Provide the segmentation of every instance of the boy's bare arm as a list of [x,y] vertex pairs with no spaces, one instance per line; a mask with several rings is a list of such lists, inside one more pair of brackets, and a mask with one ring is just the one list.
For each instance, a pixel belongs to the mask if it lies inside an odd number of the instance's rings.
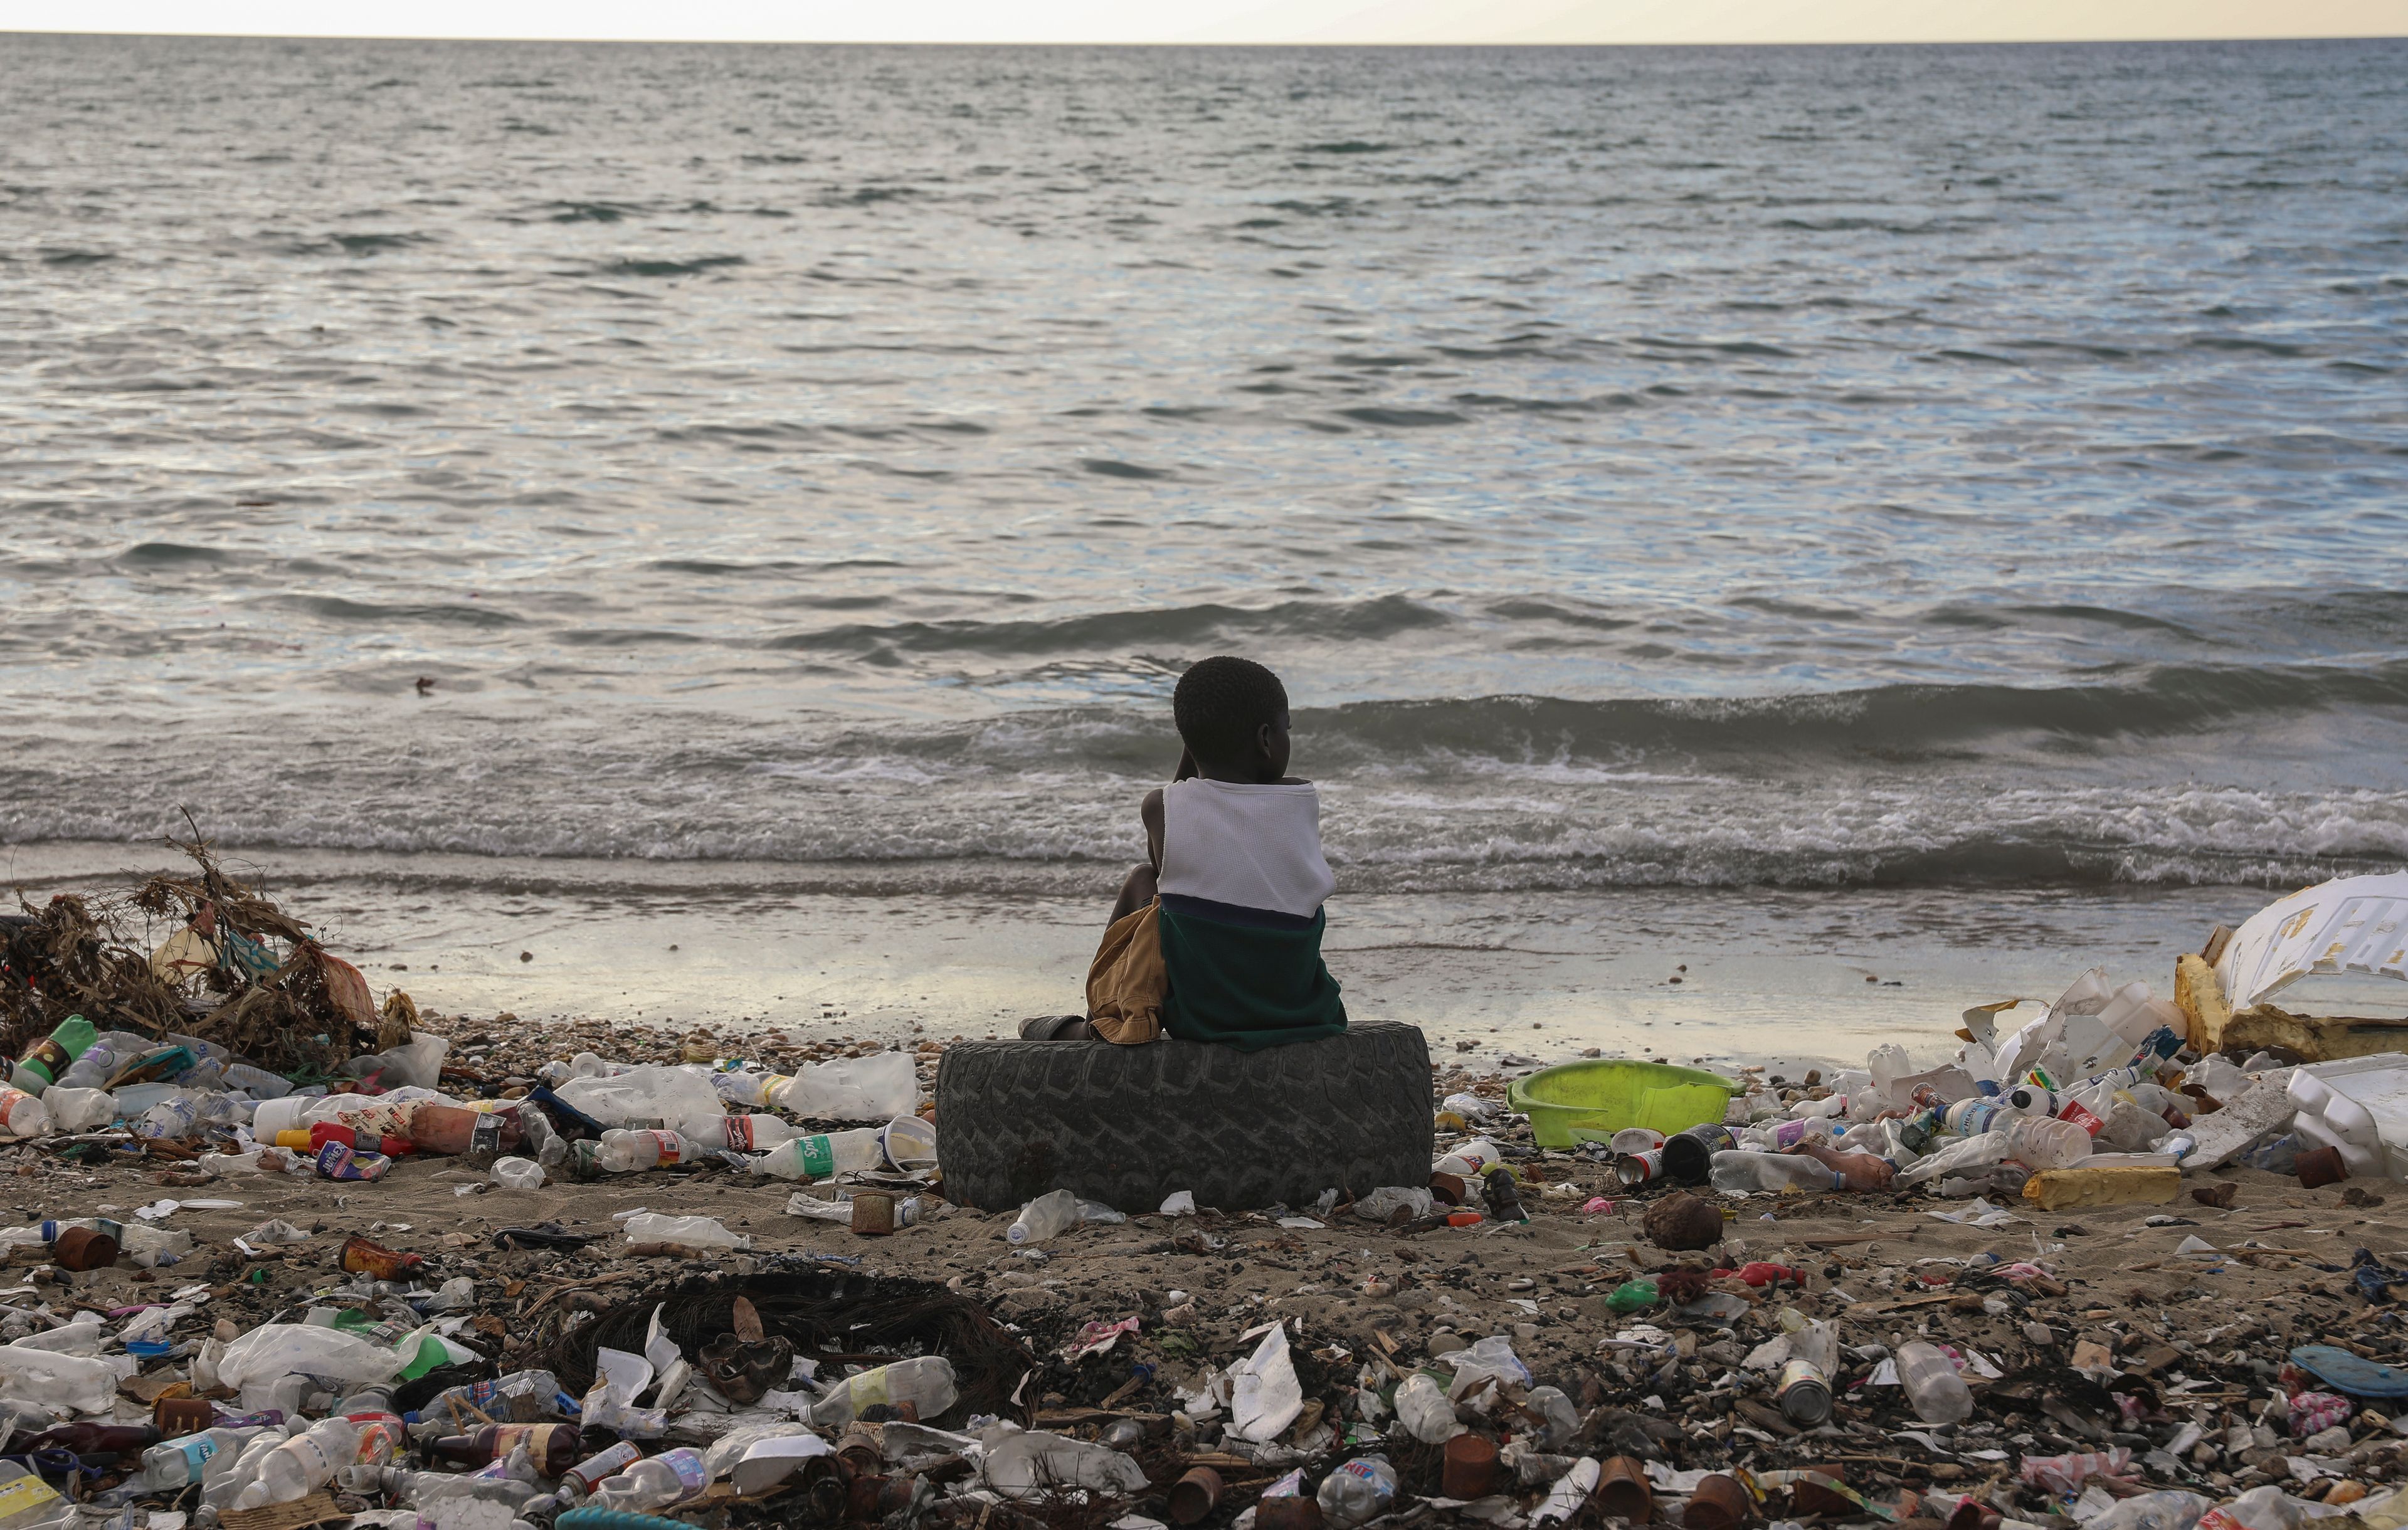
[[1164,794],[1161,789],[1154,789],[1147,794],[1141,804],[1140,814],[1145,833],[1149,863],[1158,876],[1161,866],[1164,822]]

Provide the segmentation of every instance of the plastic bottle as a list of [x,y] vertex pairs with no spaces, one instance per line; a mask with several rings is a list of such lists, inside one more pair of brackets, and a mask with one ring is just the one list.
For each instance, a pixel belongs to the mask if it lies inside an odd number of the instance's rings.
[[879,1128],[859,1128],[829,1134],[807,1134],[785,1140],[752,1161],[755,1169],[785,1179],[820,1179],[840,1174],[867,1171],[884,1166],[885,1160]]
[[804,1065],[770,1097],[775,1108],[811,1120],[882,1121],[910,1112],[919,1105],[916,1063],[908,1051],[881,1051],[867,1056]]
[[1735,1151],[1713,1154],[1709,1180],[1715,1189],[1726,1192],[1779,1192],[1789,1188],[1812,1193],[1838,1189],[1842,1177],[1813,1159],[1799,1154]]
[[695,1146],[676,1131],[653,1129],[613,1129],[602,1134],[595,1162],[606,1172],[618,1173],[640,1171],[685,1161],[695,1154]]
[[1398,1481],[1394,1468],[1383,1455],[1369,1455],[1350,1460],[1325,1477],[1316,1495],[1326,1523],[1337,1530],[1347,1530],[1384,1514],[1394,1502]]
[[1917,1340],[1901,1345],[1895,1353],[1896,1370],[1910,1405],[1922,1422],[1932,1424],[1955,1424],[1971,1416],[1974,1407],[1971,1392],[1948,1356],[1934,1345]]
[[1748,1146],[1756,1151],[1785,1151],[1808,1141],[1826,1140],[1831,1137],[1833,1129],[1829,1120],[1819,1117],[1809,1117],[1776,1122],[1745,1135]]
[[1444,1390],[1428,1376],[1416,1371],[1397,1389],[1394,1401],[1398,1420],[1413,1437],[1426,1444],[1440,1444],[1468,1431],[1458,1420]]
[[953,1366],[941,1356],[919,1356],[891,1363],[835,1382],[810,1408],[810,1423],[823,1429],[838,1428],[853,1420],[861,1409],[879,1404],[912,1404],[922,1421],[932,1419],[952,1408],[958,1396]]
[[1942,1114],[1942,1122],[1948,1131],[1968,1138],[1985,1135],[2000,1124],[2001,1119],[2014,1114],[2000,1098],[1979,1096],[1951,1104]]
[[2014,1121],[2007,1129],[2006,1156],[2036,1170],[2068,1167],[2091,1154],[2093,1143],[2090,1134],[2073,1122],[2036,1116]]
[[1502,1154],[1493,1143],[1484,1138],[1475,1138],[1452,1150],[1433,1165],[1435,1171],[1453,1174],[1469,1180],[1480,1178],[1490,1167],[1502,1162]]
[[230,1461],[236,1458],[247,1444],[265,1432],[265,1426],[233,1428],[221,1426],[153,1446],[143,1453],[139,1484],[143,1492],[171,1492],[203,1480],[205,1469],[212,1460],[222,1455]]
[[453,1386],[424,1401],[410,1417],[412,1437],[423,1439],[461,1433],[473,1419],[470,1409],[494,1417],[523,1422],[565,1416],[560,1401],[562,1388],[554,1372],[533,1368],[508,1373],[498,1378]]
[[524,1445],[535,1469],[544,1478],[556,1478],[566,1472],[579,1457],[580,1429],[569,1423],[496,1423],[481,1427],[466,1434],[438,1437],[425,1447],[430,1455],[456,1465],[479,1467],[508,1457],[513,1449]]
[[337,1416],[319,1421],[303,1433],[284,1441],[261,1461],[255,1477],[236,1497],[232,1507],[239,1510],[298,1500],[332,1479],[338,1468],[351,1465],[358,1450],[359,1426],[345,1417]]
[[28,1137],[43,1135],[50,1129],[49,1112],[36,1096],[11,1086],[0,1085],[0,1131],[16,1137]]
[[205,1464],[202,1480],[201,1503],[214,1509],[224,1509],[257,1479],[261,1464],[268,1454],[287,1441],[287,1432],[282,1426],[268,1426],[245,1443],[239,1452],[222,1452]]
[[107,1125],[115,1116],[114,1098],[102,1090],[53,1085],[43,1094],[42,1102],[50,1117],[50,1126],[52,1131],[72,1133],[94,1130]]
[[680,1123],[681,1132],[699,1149],[710,1151],[730,1151],[740,1152],[767,1151],[803,1135],[798,1128],[778,1116],[766,1114],[730,1114],[712,1118],[693,1118]]
[[78,1509],[38,1476],[12,1461],[0,1461],[0,1530],[61,1530],[77,1523]]
[[643,1458],[641,1449],[634,1441],[621,1440],[603,1451],[577,1463],[561,1474],[563,1489],[573,1489],[580,1496],[592,1494],[599,1483]]
[[38,1096],[98,1039],[96,1028],[79,1013],[67,1017],[48,1037],[33,1044],[9,1075],[9,1082],[26,1094]]
[[635,1463],[623,1472],[597,1484],[594,1495],[597,1508],[626,1512],[652,1512],[700,1495],[709,1488],[710,1479],[701,1452],[689,1449],[677,1449]]
[[108,1361],[51,1351],[24,1345],[0,1345],[0,1388],[9,1397],[44,1404],[58,1412],[104,1413],[111,1408],[116,1390],[116,1372]]
[[750,1238],[733,1232],[716,1219],[703,1216],[680,1216],[658,1213],[640,1213],[624,1220],[625,1235],[632,1243],[673,1243],[695,1249],[746,1250],[751,1247]]
[[294,1088],[290,1080],[251,1065],[236,1063],[228,1065],[224,1072],[224,1081],[230,1089],[238,1090],[262,1101],[282,1097]]
[[1068,1189],[1060,1189],[1037,1197],[1025,1205],[1007,1232],[1007,1242],[1016,1247],[1040,1244],[1078,1224],[1081,1220],[1078,1197]]

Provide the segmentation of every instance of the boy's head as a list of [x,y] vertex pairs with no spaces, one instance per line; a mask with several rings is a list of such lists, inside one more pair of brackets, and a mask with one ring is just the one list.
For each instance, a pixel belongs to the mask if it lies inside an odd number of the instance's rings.
[[1259,664],[1231,656],[1215,656],[1196,663],[1179,679],[1173,694],[1174,723],[1199,772],[1208,778],[1235,782],[1274,783],[1285,776],[1290,755],[1288,699],[1276,675]]

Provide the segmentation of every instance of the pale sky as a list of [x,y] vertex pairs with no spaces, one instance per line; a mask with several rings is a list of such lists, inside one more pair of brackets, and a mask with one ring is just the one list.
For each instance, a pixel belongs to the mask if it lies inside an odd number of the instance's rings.
[[441,37],[534,37],[730,41],[1136,43],[1698,43],[2085,40],[2408,36],[2408,0],[0,0],[0,30]]

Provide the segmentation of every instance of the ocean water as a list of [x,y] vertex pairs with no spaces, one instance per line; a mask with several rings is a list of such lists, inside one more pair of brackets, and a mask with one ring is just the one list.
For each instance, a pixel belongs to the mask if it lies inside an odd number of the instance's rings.
[[1677,50],[929,50],[4,38],[0,57],[0,842],[149,842],[191,822],[266,859],[439,865],[450,885],[540,880],[542,867],[787,866],[815,889],[1091,895],[1140,851],[1134,801],[1178,756],[1166,698],[1187,662],[1239,651],[1283,674],[1342,888],[1370,897],[1925,889],[1930,898],[2289,884],[2408,857],[2408,43]]

